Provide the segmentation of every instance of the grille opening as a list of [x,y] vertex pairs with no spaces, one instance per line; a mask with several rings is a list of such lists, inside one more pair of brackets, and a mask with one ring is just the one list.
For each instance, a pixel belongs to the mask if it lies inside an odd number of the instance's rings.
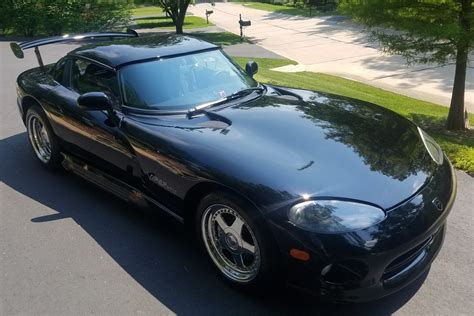
[[439,232],[444,228],[441,228],[428,238],[424,241],[415,247],[398,257],[389,264],[386,268],[382,277],[383,280],[386,280],[396,275],[405,269],[416,260],[419,255],[433,247],[439,247],[442,239],[442,234]]
[[345,286],[356,285],[364,278],[368,271],[367,267],[362,263],[358,261],[352,260],[347,260],[342,262],[336,263],[331,265],[331,267],[327,267],[322,270],[322,277],[326,283],[333,285],[343,285]]
[[386,268],[384,274],[384,278],[388,278],[396,274],[401,271],[406,267],[425,249],[428,244],[432,241],[433,237],[431,237],[426,240],[414,248],[398,257],[389,264]]

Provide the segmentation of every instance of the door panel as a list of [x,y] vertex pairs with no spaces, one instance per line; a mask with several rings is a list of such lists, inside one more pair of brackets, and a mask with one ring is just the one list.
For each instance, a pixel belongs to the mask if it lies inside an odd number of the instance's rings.
[[143,182],[145,190],[159,201],[182,216],[184,209],[183,201],[190,188],[203,180],[196,172],[195,167],[186,157],[181,151],[177,149],[174,140],[180,142],[168,131],[174,127],[158,126],[151,127],[141,123],[135,119],[130,119],[130,116],[124,118],[124,130],[125,130],[139,162],[143,173]]
[[[69,149],[86,160],[105,171],[111,173],[115,176],[134,185],[141,184],[140,180],[141,172],[133,150],[123,132],[110,120],[109,115],[106,111],[83,111],[77,104],[77,100],[80,95],[73,85],[73,80],[69,83],[64,83],[70,87],[60,85],[50,92],[51,109],[50,116],[52,120],[53,129]],[[103,91],[103,87],[94,87],[91,83],[88,87],[88,90]],[[99,71],[98,66],[94,65],[93,71]],[[71,70],[71,79],[74,74]],[[94,81],[89,80],[89,84]],[[70,63],[75,62],[72,59]],[[87,75],[94,75],[90,73]]]

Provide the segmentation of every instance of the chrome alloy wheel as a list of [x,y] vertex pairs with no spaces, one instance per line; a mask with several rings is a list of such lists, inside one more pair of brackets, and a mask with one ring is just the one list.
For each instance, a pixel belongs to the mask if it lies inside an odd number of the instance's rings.
[[40,117],[35,114],[33,114],[28,117],[27,126],[28,133],[31,144],[36,155],[43,163],[47,164],[51,158],[51,145],[49,135],[44,123]]
[[215,204],[208,207],[203,214],[201,221],[201,229],[205,245],[208,252],[215,264],[224,275],[233,281],[241,283],[245,283],[251,281],[257,276],[260,266],[261,261],[260,250],[255,236],[250,227],[239,213],[233,209],[225,205],[219,204]]

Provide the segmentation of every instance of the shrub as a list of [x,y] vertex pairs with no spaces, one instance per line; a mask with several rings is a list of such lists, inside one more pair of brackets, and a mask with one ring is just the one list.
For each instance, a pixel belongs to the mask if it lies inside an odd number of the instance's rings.
[[3,0],[5,1],[0,1],[0,35],[3,35],[7,33],[11,28],[13,23],[12,18],[12,1],[10,0]]
[[112,28],[119,25],[123,25],[130,19],[131,13],[130,9],[134,1],[77,0],[3,0],[0,3],[0,30],[4,35],[7,31],[11,31],[15,34],[30,37],[37,35],[58,35],[67,32],[73,32],[98,31]]

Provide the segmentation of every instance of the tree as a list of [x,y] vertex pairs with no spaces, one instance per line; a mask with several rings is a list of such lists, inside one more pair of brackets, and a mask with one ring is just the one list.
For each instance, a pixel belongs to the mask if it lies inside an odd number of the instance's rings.
[[0,3],[0,31],[13,31],[13,34],[22,35],[27,37],[31,37],[39,35],[59,35],[65,32],[77,33],[77,32],[106,30],[119,26],[123,26],[129,21],[131,14],[129,1],[118,0],[112,1],[89,0],[3,0]]
[[42,14],[44,18],[42,22],[45,34],[50,35],[60,35],[70,28],[68,27],[75,18],[79,13],[73,11],[73,2],[60,0],[48,0],[47,4],[43,10]]
[[176,34],[183,34],[183,29],[184,21],[187,9],[191,1],[192,0],[157,0],[157,2],[171,18],[176,29]]
[[11,18],[12,26],[16,32],[26,37],[32,37],[36,35],[41,27],[44,21],[44,16],[43,1],[14,0],[11,3]]
[[[404,56],[409,64],[415,62],[445,64],[455,60],[455,74],[451,100],[446,127],[451,130],[461,130],[465,128],[464,117],[464,102],[466,75],[469,53],[474,48],[473,8],[474,0],[390,0],[342,0],[339,9],[351,15],[357,20],[369,26],[372,32],[372,39],[380,42],[383,51]],[[377,28],[376,27],[390,28],[391,30]]]
[[13,23],[12,18],[13,5],[12,0],[3,0],[5,1],[0,1],[0,36],[6,34],[11,28]]
[[[116,27],[125,25],[130,19],[131,15],[130,4],[126,1],[115,0],[113,1],[87,0],[69,0],[72,14],[69,20],[70,28],[75,32],[103,31],[110,30]],[[53,0],[57,2],[62,0]]]

